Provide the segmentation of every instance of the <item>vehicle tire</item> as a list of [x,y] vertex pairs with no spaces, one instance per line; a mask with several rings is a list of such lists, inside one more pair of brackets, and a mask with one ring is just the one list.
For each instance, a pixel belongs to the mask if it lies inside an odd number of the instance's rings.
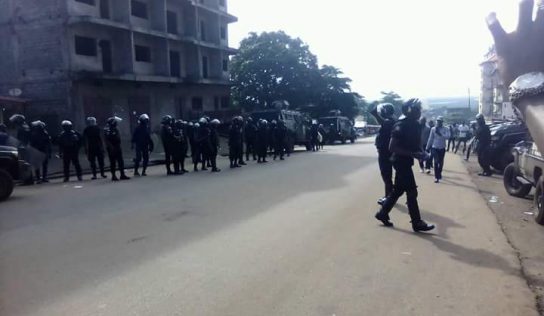
[[6,200],[12,194],[14,187],[14,182],[11,176],[7,171],[3,170],[0,169],[0,201]]
[[531,184],[524,184],[517,180],[517,178],[520,174],[518,167],[514,163],[510,163],[504,170],[503,180],[504,186],[506,190],[511,196],[518,197],[522,198],[528,195],[532,188]]
[[509,164],[511,164],[514,160],[514,158],[510,150],[506,150],[499,154],[499,156],[495,159],[494,159],[492,163],[492,167],[497,170],[503,172]]
[[542,225],[544,225],[544,209],[543,205],[544,201],[544,183],[541,177],[537,185],[534,199],[535,207],[537,213],[535,219],[536,222]]

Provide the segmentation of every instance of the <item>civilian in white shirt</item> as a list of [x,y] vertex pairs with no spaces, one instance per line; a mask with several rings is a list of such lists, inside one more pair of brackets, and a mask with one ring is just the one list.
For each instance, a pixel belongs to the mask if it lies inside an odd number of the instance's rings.
[[467,148],[467,143],[469,139],[470,129],[468,125],[464,122],[458,127],[458,129],[459,133],[457,145],[455,149],[455,153],[457,153],[462,142],[464,146],[463,148],[463,152],[464,154]]
[[427,151],[431,151],[434,161],[435,183],[439,183],[442,178],[442,173],[447,143],[451,136],[450,134],[450,130],[443,125],[444,121],[442,117],[438,117],[437,121],[437,125],[431,129],[430,136],[427,145]]

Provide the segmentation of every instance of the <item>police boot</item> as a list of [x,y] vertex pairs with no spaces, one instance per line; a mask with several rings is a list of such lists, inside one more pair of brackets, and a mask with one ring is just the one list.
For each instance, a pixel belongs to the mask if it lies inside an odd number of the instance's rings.
[[139,169],[139,164],[136,163],[134,169],[134,176],[140,176]]
[[417,221],[419,222],[413,223],[412,222],[412,227],[415,233],[416,232],[424,232],[429,231],[434,229],[436,227],[433,225],[427,224],[425,221],[421,220]]
[[198,172],[199,170],[198,169],[198,165],[196,164],[194,164],[194,172]]
[[390,222],[390,218],[388,214],[384,212],[380,211],[377,214],[376,212],[375,218],[383,223],[384,226],[388,227],[392,227],[394,226],[392,222]]
[[145,176],[143,177],[147,176],[146,172],[146,168],[143,168],[142,172],[142,176]]

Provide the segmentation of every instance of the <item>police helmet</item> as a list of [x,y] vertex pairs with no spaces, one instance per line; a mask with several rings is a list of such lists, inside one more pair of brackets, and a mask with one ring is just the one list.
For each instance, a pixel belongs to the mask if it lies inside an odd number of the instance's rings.
[[421,115],[422,104],[420,100],[416,98],[414,98],[409,100],[402,105],[402,112],[405,117],[418,119]]
[[86,119],[87,125],[92,126],[98,125],[97,124],[97,119],[94,117],[89,117]]
[[31,125],[32,127],[44,129],[46,126],[47,125],[43,122],[39,120],[32,122]]
[[182,120],[178,119],[179,120],[175,120],[175,127],[180,128],[182,128],[184,124],[184,122]]
[[268,123],[269,122],[265,119],[264,119],[260,122],[264,125],[267,125]]
[[388,119],[393,117],[395,113],[395,109],[393,105],[394,104],[388,103],[381,103],[383,104],[379,104],[377,108],[378,114],[381,118]]
[[272,125],[276,125],[277,123],[277,121],[276,120],[272,120],[271,123]]
[[207,124],[208,122],[208,120],[204,117],[203,117],[199,119],[199,124],[204,125],[202,124]]
[[26,120],[25,116],[24,116],[20,114],[13,114],[9,119],[10,122],[14,124],[23,124]]
[[166,115],[162,118],[161,123],[164,124],[171,124],[173,119],[174,118],[170,115]]
[[114,116],[115,117],[111,117],[107,119],[106,123],[111,126],[115,126],[119,123],[123,121],[120,117]]
[[71,121],[67,120],[63,120],[65,121],[62,121],[61,126],[66,127],[66,126],[70,126],[71,127],[73,125]]
[[479,121],[485,121],[485,118],[483,114],[480,113],[476,115],[476,120]]
[[194,126],[195,128],[199,128],[200,126],[200,124],[199,123],[195,123]]
[[444,118],[441,116],[440,116],[435,120],[438,122],[444,122]]
[[211,124],[214,125],[220,125],[221,124],[220,120],[216,119],[215,119],[211,121]]
[[141,116],[140,114],[139,121],[142,122],[148,122],[150,118],[149,117],[147,114],[142,114]]

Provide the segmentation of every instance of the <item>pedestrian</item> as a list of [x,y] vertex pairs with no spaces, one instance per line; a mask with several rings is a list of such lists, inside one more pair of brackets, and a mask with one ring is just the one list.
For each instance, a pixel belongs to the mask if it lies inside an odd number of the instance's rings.
[[[426,150],[427,143],[430,136],[431,130],[432,129],[431,122],[427,123],[427,119],[423,116],[420,120],[421,130],[421,146],[422,150]],[[419,160],[420,172],[423,173],[427,170],[430,174],[430,161],[432,160]]]
[[220,146],[220,140],[219,136],[218,129],[221,124],[221,122],[217,119],[213,119],[210,124],[211,136],[210,135],[211,141],[211,153],[210,157],[212,169],[212,172],[216,173],[221,171],[217,166],[217,157],[219,152]]
[[56,142],[59,147],[60,156],[61,156],[63,160],[63,164],[64,182],[68,182],[70,177],[70,166],[72,163],[76,171],[76,174],[78,181],[82,181],[82,169],[79,160],[79,151],[83,141],[82,136],[77,132],[73,129],[73,125],[71,121],[65,120],[61,124],[63,130],[59,136],[57,137]]
[[458,128],[459,133],[458,136],[458,140],[457,145],[455,149],[455,153],[457,153],[461,144],[462,142],[463,144],[463,151],[461,152],[465,153],[467,148],[467,143],[469,139],[470,129],[470,127],[464,122],[462,122]]
[[132,137],[131,144],[132,149],[135,149],[136,154],[134,160],[134,176],[140,176],[139,167],[142,162],[142,171],[141,176],[147,176],[146,172],[149,162],[149,154],[154,150],[154,144],[151,135],[149,124],[150,120],[148,114],[141,114],[138,120],[138,125],[133,133]]
[[163,145],[165,157],[165,166],[167,171],[167,175],[173,175],[174,173],[171,168],[172,159],[173,135],[173,131],[172,124],[174,119],[171,115],[167,115],[162,118],[161,123],[161,140]]
[[258,153],[258,163],[265,163],[269,162],[266,159],[269,141],[268,124],[267,120],[263,119],[259,121],[259,123],[257,135],[257,143],[256,145]]
[[385,195],[378,200],[378,204],[382,205],[387,197],[393,192],[393,168],[389,146],[391,138],[391,134],[395,123],[395,109],[393,105],[389,103],[384,103],[378,105],[371,110],[370,114],[374,116],[376,120],[380,125],[379,131],[375,141],[375,145],[378,152],[378,160],[381,176],[385,186]]
[[488,177],[493,175],[491,168],[490,146],[491,144],[491,133],[489,128],[485,121],[485,117],[481,114],[478,114],[476,118],[477,118],[477,126],[475,138],[477,142],[476,150],[478,157],[478,161],[483,171],[477,175],[484,176]]
[[84,146],[88,161],[89,161],[92,173],[92,180],[97,180],[97,161],[99,167],[100,173],[102,178],[107,178],[107,175],[105,173],[105,165],[104,148],[103,141],[101,135],[101,129],[98,127],[96,117],[88,117],[86,120],[87,126],[83,132]]
[[231,125],[229,129],[229,136],[228,138],[229,152],[230,168],[238,168],[242,166],[239,163],[239,159],[241,148],[240,148],[242,136],[241,132],[241,128],[240,124],[239,117],[234,117],[232,120]]
[[449,125],[449,135],[450,135],[447,142],[447,149],[448,153],[450,150],[450,146],[453,153],[454,149],[455,151],[456,145],[455,141],[457,136],[458,131],[457,126],[455,123]]
[[436,126],[431,129],[430,136],[427,143],[426,148],[427,153],[430,151],[434,161],[434,165],[435,183],[439,183],[442,178],[442,173],[444,162],[445,155],[446,151],[446,143],[450,136],[450,130],[443,125],[444,121],[443,117],[438,117]]
[[[112,181],[127,180],[131,179],[125,174],[123,153],[122,149],[120,133],[118,129],[118,123],[122,122],[122,119],[118,117],[112,117],[107,120],[106,126],[104,130],[104,138],[110,162],[110,168],[112,175]],[[118,168],[120,173],[119,178],[115,175]]]
[[284,160],[284,150],[286,146],[285,145],[287,134],[287,130],[283,121],[281,119],[277,124],[273,134],[274,140],[274,145],[275,147],[273,159],[274,160],[279,157],[280,160]]
[[185,166],[184,168],[187,150],[187,138],[185,134],[185,123],[181,120],[176,120],[173,127],[173,134],[172,150],[172,154],[174,170],[174,174],[178,175],[186,173]]
[[434,229],[434,225],[430,225],[421,219],[420,211],[417,198],[418,194],[417,185],[413,171],[414,159],[422,159],[429,155],[421,150],[421,135],[420,126],[418,121],[421,115],[421,102],[417,99],[411,99],[402,105],[402,110],[403,116],[399,121],[395,123],[391,136],[390,148],[392,155],[393,166],[396,172],[393,190],[388,196],[384,202],[380,210],[374,217],[380,221],[385,225],[389,227],[394,225],[390,221],[389,213],[396,204],[399,198],[406,192],[407,197],[407,203],[413,229],[415,232],[428,231]]
[[8,146],[10,137],[7,131],[7,127],[5,124],[1,123],[0,126],[0,146]]
[[250,156],[252,156],[254,162],[255,161],[257,160],[257,155],[255,146],[256,140],[257,131],[257,127],[252,118],[253,117],[248,117],[246,121],[245,127],[244,130],[244,134],[246,146],[246,161],[250,161]]
[[46,129],[46,124],[39,120],[31,123],[31,127],[30,146],[36,151],[32,151],[36,157],[33,159],[34,163],[34,168],[36,179],[38,184],[45,183],[49,183],[48,176],[48,164],[52,154],[51,142],[51,138]]

